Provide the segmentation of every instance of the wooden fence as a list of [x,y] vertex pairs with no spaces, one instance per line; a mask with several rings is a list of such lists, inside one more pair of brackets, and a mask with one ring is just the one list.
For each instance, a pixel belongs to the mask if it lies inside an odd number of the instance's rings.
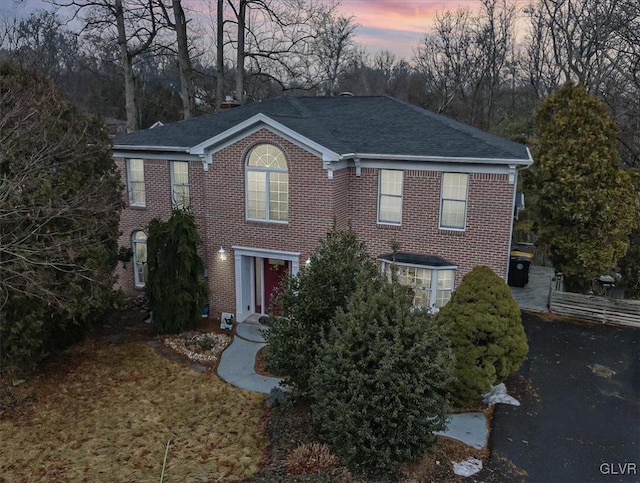
[[555,314],[573,317],[608,324],[622,325],[636,327],[640,327],[640,301],[634,300],[617,299],[599,296],[577,294],[552,290],[550,300],[550,311]]

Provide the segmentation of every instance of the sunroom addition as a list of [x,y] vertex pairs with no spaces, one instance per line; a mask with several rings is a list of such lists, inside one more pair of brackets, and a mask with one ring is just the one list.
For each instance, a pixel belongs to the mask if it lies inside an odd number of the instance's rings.
[[454,288],[455,274],[457,266],[437,256],[397,252],[399,253],[384,255],[379,258],[383,273],[391,280],[392,267],[395,267],[399,283],[413,288],[415,293],[414,306],[428,310],[439,309],[449,301]]

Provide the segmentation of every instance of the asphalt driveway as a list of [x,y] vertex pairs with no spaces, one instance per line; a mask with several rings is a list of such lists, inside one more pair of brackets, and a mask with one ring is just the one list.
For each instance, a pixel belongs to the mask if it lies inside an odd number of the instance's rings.
[[481,480],[547,482],[594,482],[640,481],[640,330],[558,320],[549,315],[540,316],[524,313],[523,318],[530,345],[529,358],[511,382],[521,401],[521,407],[498,405],[495,411],[490,446],[492,453],[487,469],[476,476]]

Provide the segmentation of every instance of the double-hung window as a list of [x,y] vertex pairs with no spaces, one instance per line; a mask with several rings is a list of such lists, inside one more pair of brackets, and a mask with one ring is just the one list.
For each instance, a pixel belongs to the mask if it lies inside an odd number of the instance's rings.
[[466,225],[467,204],[469,175],[462,173],[444,173],[442,177],[441,199],[440,222],[440,228],[447,229],[464,230]]
[[135,286],[141,288],[145,286],[147,269],[147,235],[142,231],[135,231],[132,236],[133,265]]
[[379,177],[378,215],[378,223],[393,224],[401,224],[402,220],[403,177],[403,171],[397,170],[379,170]]
[[289,188],[288,166],[284,153],[276,146],[269,144],[260,144],[253,148],[249,154],[246,167],[246,219],[255,220],[286,223],[289,218],[289,202],[288,198]]
[[181,209],[185,209],[190,205],[189,178],[189,163],[182,161],[171,161],[171,183],[172,201],[174,208]]
[[144,168],[144,161],[141,159],[126,159],[127,171],[127,176],[129,205],[132,206],[144,207],[146,203],[145,191]]

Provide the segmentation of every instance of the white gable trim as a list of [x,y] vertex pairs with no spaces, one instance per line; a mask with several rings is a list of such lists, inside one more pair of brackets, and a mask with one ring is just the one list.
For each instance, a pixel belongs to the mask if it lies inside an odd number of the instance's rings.
[[252,117],[221,133],[189,149],[188,153],[193,155],[204,156],[207,163],[211,163],[213,154],[247,136],[263,128],[265,128],[317,156],[321,157],[324,162],[336,161],[340,158],[339,154],[306,137],[263,114],[259,113]]

